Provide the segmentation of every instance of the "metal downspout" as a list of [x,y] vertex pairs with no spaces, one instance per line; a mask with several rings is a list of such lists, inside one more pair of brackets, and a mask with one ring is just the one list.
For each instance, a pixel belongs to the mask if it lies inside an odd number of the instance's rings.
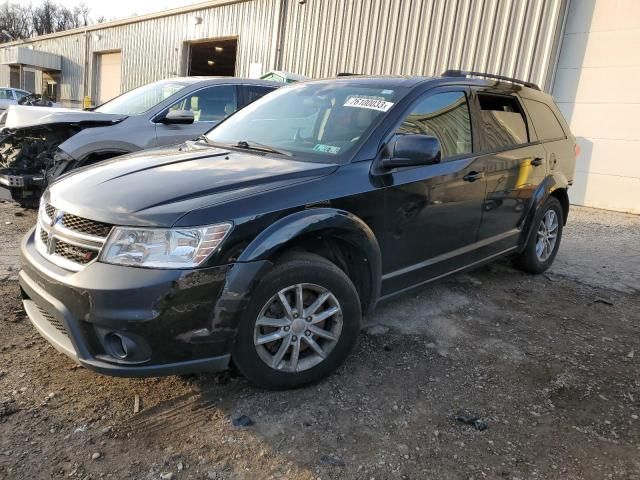
[[274,67],[275,70],[282,70],[283,53],[285,38],[286,21],[287,5],[288,0],[280,0],[278,17],[278,24],[276,34],[276,39],[275,46],[276,44]]

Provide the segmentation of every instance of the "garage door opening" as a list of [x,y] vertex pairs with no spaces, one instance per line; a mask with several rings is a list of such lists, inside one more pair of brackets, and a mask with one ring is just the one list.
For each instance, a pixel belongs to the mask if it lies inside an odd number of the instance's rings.
[[192,43],[190,46],[190,60],[189,64],[188,75],[193,76],[235,76],[235,71],[237,48],[237,39],[227,39],[225,40],[214,40],[203,42]]

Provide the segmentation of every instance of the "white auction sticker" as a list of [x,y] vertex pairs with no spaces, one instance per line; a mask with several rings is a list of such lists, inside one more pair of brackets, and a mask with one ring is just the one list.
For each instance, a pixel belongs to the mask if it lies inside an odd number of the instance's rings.
[[345,107],[349,107],[364,108],[386,112],[395,104],[392,102],[388,102],[384,100],[375,99],[371,98],[353,96],[348,98],[344,105]]

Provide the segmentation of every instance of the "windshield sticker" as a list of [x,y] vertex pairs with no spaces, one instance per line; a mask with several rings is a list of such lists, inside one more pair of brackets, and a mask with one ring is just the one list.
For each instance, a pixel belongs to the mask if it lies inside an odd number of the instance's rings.
[[339,153],[340,149],[340,147],[333,146],[329,145],[320,144],[316,144],[314,148],[313,149],[314,152],[322,153],[326,153],[335,155]]
[[370,109],[385,112],[387,112],[394,104],[393,102],[389,102],[382,100],[371,98],[357,96],[353,96],[348,98],[344,105],[346,107],[350,107]]

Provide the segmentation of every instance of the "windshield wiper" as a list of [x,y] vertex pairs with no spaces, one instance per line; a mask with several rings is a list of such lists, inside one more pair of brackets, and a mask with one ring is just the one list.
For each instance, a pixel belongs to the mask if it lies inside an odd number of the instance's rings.
[[291,157],[291,156],[295,156],[290,152],[285,150],[279,149],[263,144],[256,142],[243,140],[239,141],[235,144],[236,147],[245,149],[275,153]]

